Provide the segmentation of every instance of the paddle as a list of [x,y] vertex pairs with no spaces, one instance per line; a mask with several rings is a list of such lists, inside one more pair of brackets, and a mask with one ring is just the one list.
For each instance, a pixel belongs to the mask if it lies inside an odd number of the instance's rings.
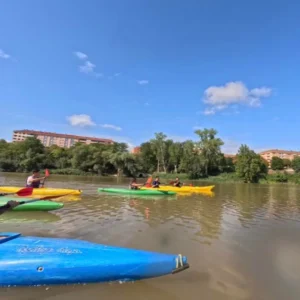
[[32,195],[33,191],[33,188],[31,187],[27,187],[29,188],[23,188],[16,192],[10,193],[2,193],[1,192],[0,197],[2,196],[11,195],[15,194],[21,197],[24,197]]
[[19,202],[19,205],[24,204],[40,201],[47,200],[51,200],[57,198],[63,197],[72,194],[70,193],[62,195],[49,196],[47,196],[40,198],[34,199],[27,201],[23,201]]
[[46,180],[49,175],[50,177],[50,173],[48,169],[45,169],[45,177],[46,177],[41,184],[42,187],[44,187],[45,181]]

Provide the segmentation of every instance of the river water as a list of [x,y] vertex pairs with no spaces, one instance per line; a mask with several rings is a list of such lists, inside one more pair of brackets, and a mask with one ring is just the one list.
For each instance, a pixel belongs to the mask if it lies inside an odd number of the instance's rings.
[[[132,283],[113,283],[61,286],[6,288],[0,289],[0,300],[49,300],[106,299],[139,300],[143,299],[168,300],[172,299],[247,300],[300,300],[300,188],[295,186],[277,185],[217,184],[212,195],[194,195],[152,198],[102,194],[98,195],[96,191],[98,187],[111,186],[128,187],[128,179],[68,176],[51,176],[47,181],[47,187],[82,188],[83,194],[79,200],[65,200],[63,209],[51,212],[11,212],[0,216],[1,231],[13,231],[31,235],[85,239],[94,242],[154,251],[187,255],[190,265],[189,269],[178,274]],[[26,176],[6,173],[0,173],[0,185],[13,185],[23,186]],[[200,186],[210,184],[201,182]]]

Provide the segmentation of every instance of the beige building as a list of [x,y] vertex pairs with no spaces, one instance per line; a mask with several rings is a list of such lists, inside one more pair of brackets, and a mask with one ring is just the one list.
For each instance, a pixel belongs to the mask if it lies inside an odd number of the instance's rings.
[[103,144],[111,144],[115,143],[111,140],[107,139],[92,137],[80,136],[67,134],[63,134],[47,132],[38,131],[30,130],[15,130],[13,133],[13,142],[17,142],[24,141],[28,137],[35,137],[41,141],[44,146],[48,147],[52,145],[56,145],[62,147],[69,148],[78,142],[86,144],[98,143]]
[[300,156],[300,152],[295,151],[291,151],[275,149],[271,149],[271,150],[264,151],[260,153],[259,152],[260,156],[270,163],[272,159],[272,157],[278,157],[282,159],[286,159],[293,160],[295,157]]

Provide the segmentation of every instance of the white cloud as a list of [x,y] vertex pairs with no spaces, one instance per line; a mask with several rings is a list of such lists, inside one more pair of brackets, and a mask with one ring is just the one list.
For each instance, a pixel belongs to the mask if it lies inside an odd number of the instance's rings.
[[5,59],[9,59],[11,56],[3,51],[4,50],[0,49],[0,58]]
[[150,83],[149,82],[148,80],[140,80],[139,79],[138,84],[142,85],[146,85]]
[[121,75],[121,73],[115,73],[114,76],[117,77]]
[[78,57],[78,58],[82,60],[86,60],[88,57],[85,53],[78,51],[73,53]]
[[85,114],[80,114],[78,115],[74,115],[67,117],[67,119],[72,126],[78,126],[83,127],[90,126],[94,126],[96,125],[92,120],[90,116]]
[[86,59],[88,59],[88,55],[82,52],[76,51],[78,52],[74,52],[78,59],[83,60],[84,60],[83,64],[79,66],[79,71],[82,73],[92,75],[96,77],[97,78],[103,77],[103,75],[104,74],[95,72],[96,65],[89,60]]
[[271,96],[272,90],[271,88],[265,87],[255,88],[250,90],[246,87],[244,83],[239,81],[235,82],[229,82],[222,86],[212,86],[208,88],[204,91],[204,97],[203,102],[209,106],[202,112],[206,115],[212,115],[219,111],[223,110],[233,105],[241,104],[245,104],[251,107],[257,107],[261,105],[261,99],[266,98]]
[[94,72],[94,68],[97,66],[95,65],[89,61],[85,61],[85,63],[83,65],[79,66],[79,68],[80,72],[88,74],[88,73],[92,73]]
[[111,129],[118,131],[120,131],[123,129],[121,127],[109,124],[102,124],[104,125],[99,125],[104,128]]

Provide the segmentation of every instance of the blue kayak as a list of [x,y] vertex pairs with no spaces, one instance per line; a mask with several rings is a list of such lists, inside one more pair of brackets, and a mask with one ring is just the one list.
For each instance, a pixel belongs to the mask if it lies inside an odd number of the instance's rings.
[[132,281],[172,274],[182,271],[189,268],[186,257],[179,255],[167,254],[98,244],[76,239],[48,238],[23,236],[19,233],[10,233],[0,232],[0,286],[19,286],[86,283],[116,281]]

